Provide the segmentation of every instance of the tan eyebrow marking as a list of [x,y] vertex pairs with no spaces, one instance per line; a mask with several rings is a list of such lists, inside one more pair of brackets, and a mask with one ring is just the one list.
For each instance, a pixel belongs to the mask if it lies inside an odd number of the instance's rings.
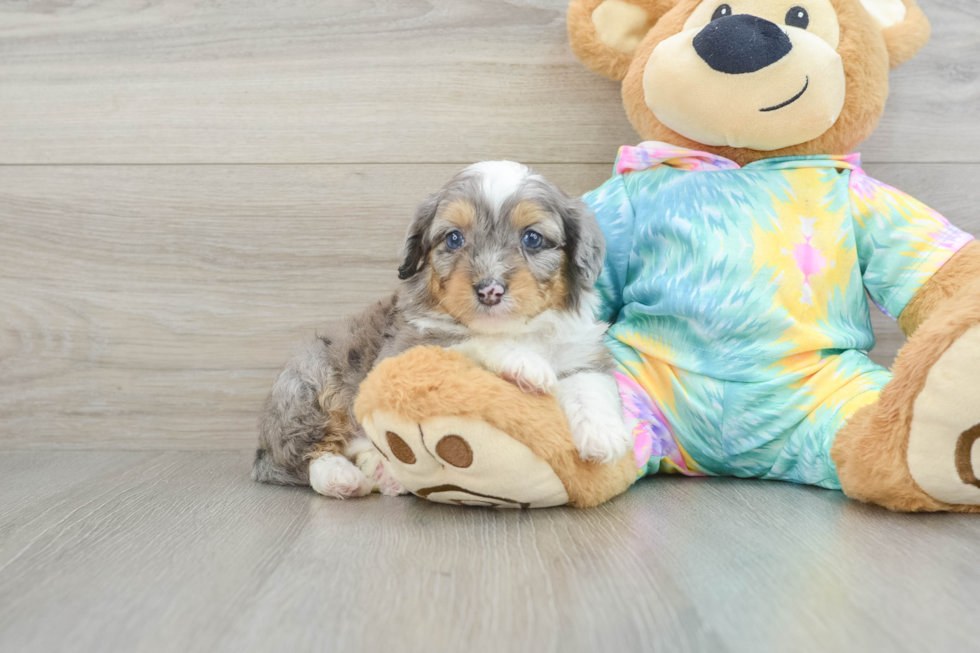
[[550,214],[544,210],[537,204],[531,201],[525,200],[521,200],[512,211],[510,215],[511,222],[516,229],[520,230],[535,224],[543,222],[550,219]]
[[439,217],[461,228],[471,228],[475,221],[475,208],[472,203],[464,199],[455,199],[444,207]]

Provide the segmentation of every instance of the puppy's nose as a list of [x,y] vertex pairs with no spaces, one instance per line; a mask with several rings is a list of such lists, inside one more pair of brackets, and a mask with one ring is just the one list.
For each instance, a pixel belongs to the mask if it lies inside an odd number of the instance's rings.
[[740,74],[756,72],[780,60],[792,50],[792,42],[779,26],[767,20],[748,14],[737,14],[716,19],[711,22],[694,38],[693,45],[699,56],[714,70],[729,74]]
[[484,279],[475,285],[474,287],[480,303],[487,306],[493,306],[499,304],[503,296],[506,292],[506,287],[501,281],[494,279]]

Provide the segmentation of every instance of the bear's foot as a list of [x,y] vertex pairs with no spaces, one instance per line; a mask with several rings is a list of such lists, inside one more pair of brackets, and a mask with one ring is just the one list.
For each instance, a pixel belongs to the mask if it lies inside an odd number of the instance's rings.
[[902,511],[933,511],[980,512],[980,365],[980,280],[967,285],[948,303],[930,315],[899,353],[894,366],[894,377],[884,389],[877,404],[865,407],[853,416],[836,437],[832,452],[845,494],[854,498]]
[[417,496],[440,503],[519,509],[565,505],[584,507],[597,505],[625,491],[637,477],[636,462],[630,449],[606,465],[580,459],[568,421],[555,396],[548,394],[528,394],[509,382],[476,366],[459,352],[433,347],[418,347],[381,362],[362,383],[354,411],[395,482]]
[[364,425],[393,474],[413,494],[432,501],[460,505],[526,509],[533,507],[549,507],[568,503],[569,497],[561,480],[550,466],[527,447],[505,433],[480,420],[458,417],[432,417],[419,422],[407,421],[392,413],[377,411],[365,420]]
[[980,506],[980,443],[980,398],[977,391],[980,386],[980,325],[973,325],[955,341],[930,368],[924,387],[915,400],[908,438],[908,466],[913,480],[926,494],[946,504],[964,504]]

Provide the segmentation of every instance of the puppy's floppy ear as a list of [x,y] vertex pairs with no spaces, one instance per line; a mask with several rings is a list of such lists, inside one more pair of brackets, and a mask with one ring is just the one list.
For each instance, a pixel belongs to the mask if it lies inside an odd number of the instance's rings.
[[859,4],[863,6],[881,29],[889,55],[891,69],[895,68],[912,58],[929,40],[931,33],[931,27],[928,20],[914,0],[860,0]]
[[427,240],[427,233],[436,215],[440,203],[444,193],[440,191],[431,195],[420,204],[408,229],[403,251],[404,259],[398,270],[398,277],[402,280],[409,279],[423,269],[430,249],[430,245]]
[[660,18],[676,4],[678,0],[572,0],[567,16],[567,25],[572,48],[578,58],[588,67],[596,72],[616,80],[623,80],[632,61],[635,49]]
[[591,288],[598,278],[603,266],[605,257],[605,242],[602,232],[594,215],[585,203],[581,199],[564,196],[559,210],[563,223],[565,234],[565,251],[571,265],[571,275],[573,283],[581,288]]

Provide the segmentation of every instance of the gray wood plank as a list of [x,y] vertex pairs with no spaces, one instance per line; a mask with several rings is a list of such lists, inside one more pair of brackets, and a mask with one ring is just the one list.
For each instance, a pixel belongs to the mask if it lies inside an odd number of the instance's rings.
[[[611,162],[617,146],[638,141],[622,110],[618,85],[589,72],[576,61],[568,46],[564,18],[567,0],[455,0],[362,2],[358,0],[279,0],[257,3],[149,2],[54,3],[4,3],[0,15],[0,163],[134,163],[467,162],[487,158],[513,158],[533,162]],[[919,57],[894,73],[890,105],[877,133],[863,148],[871,161],[976,161],[980,146],[980,81],[975,70],[980,57],[980,13],[974,0],[922,0],[934,26],[934,41]]]
[[[327,321],[352,313],[385,296],[396,284],[397,252],[416,204],[460,168],[455,165],[425,166],[0,167],[0,391],[0,447],[247,448],[253,444],[256,412],[277,370],[295,346]],[[544,172],[577,194],[598,184],[609,174],[607,166],[541,166]]]
[[[0,448],[238,449],[252,446],[257,410],[277,370],[294,346],[325,322],[356,311],[389,292],[396,282],[397,250],[414,205],[458,169],[458,165],[327,166],[52,166],[0,168],[0,395]],[[980,172],[979,165],[868,166],[869,172],[925,200],[974,233],[980,233],[980,218],[967,190]],[[570,192],[579,193],[599,185],[611,172],[607,165],[548,165],[538,167]],[[888,366],[904,338],[888,319],[875,317],[881,341],[873,357]]]
[[100,471],[79,478],[59,498],[42,497],[0,517],[0,651],[258,651],[262,650],[537,651],[866,651],[977,650],[980,634],[972,599],[980,571],[980,520],[972,516],[898,515],[847,501],[839,493],[778,483],[724,479],[646,478],[621,498],[593,510],[555,509],[522,514],[428,504],[410,497],[333,501],[303,490],[250,484],[246,453],[0,452],[0,478],[35,488],[52,482],[51,469],[72,466]]
[[[305,524],[307,498],[297,507],[297,492],[249,484],[247,454],[209,456],[185,452],[156,454],[128,453],[128,466],[75,485],[59,502],[44,500],[23,507],[37,515],[30,522],[3,529],[0,568],[0,651],[89,651],[194,650],[196,633],[217,624],[237,592],[248,590],[241,580],[257,581],[273,566],[282,546]],[[0,454],[0,469],[26,486],[48,484],[51,474],[25,470],[24,462],[39,456],[51,456],[81,467],[99,463],[103,453]],[[17,555],[7,556],[8,540],[28,541],[26,545],[9,547]]]

